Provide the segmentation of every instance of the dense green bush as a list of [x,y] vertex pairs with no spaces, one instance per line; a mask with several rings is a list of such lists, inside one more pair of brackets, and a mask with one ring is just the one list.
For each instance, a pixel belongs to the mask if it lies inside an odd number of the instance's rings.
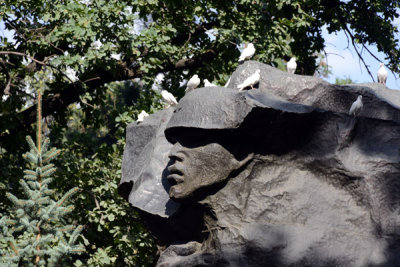
[[[133,84],[129,82],[109,84],[107,96],[101,106],[102,112],[98,113],[97,119],[107,123],[100,128],[95,127],[96,121],[92,118],[86,119],[82,111],[73,107],[70,108],[68,128],[64,128],[54,121],[52,135],[63,136],[58,142],[62,145],[62,154],[57,163],[60,167],[57,173],[59,177],[59,189],[75,185],[83,189],[75,202],[76,208],[73,219],[86,226],[84,232],[88,253],[74,264],[78,266],[153,266],[156,259],[156,248],[153,240],[142,224],[136,212],[129,206],[128,202],[118,195],[117,186],[121,177],[121,168],[123,151],[125,143],[125,127],[136,118],[142,108],[152,113],[162,107],[157,94],[147,94],[138,87],[132,88]],[[137,90],[133,97],[135,102],[132,102],[132,96],[127,95],[127,91]],[[63,174],[68,172],[68,180],[62,179]]]

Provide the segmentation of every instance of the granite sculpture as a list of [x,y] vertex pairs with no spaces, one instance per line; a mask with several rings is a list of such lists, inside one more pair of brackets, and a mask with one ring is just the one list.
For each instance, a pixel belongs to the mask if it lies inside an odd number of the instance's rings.
[[[255,61],[245,61],[233,74],[227,87],[210,87],[196,89],[186,94],[176,106],[151,115],[142,122],[129,125],[127,131],[127,141],[124,153],[122,175],[119,192],[143,217],[160,246],[164,248],[160,253],[157,266],[400,266],[400,92],[391,90],[380,84],[361,84],[345,86],[332,85],[318,78],[287,73]],[[239,92],[236,86],[260,68],[260,80],[256,89]],[[348,115],[348,110],[359,94],[363,96],[363,108],[357,116]]]

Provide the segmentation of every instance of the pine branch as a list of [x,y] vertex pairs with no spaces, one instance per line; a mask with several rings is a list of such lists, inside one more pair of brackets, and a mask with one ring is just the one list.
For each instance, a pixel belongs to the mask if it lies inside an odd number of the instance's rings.
[[53,148],[51,150],[46,152],[42,157],[42,163],[44,163],[48,162],[52,160],[59,155],[61,151],[57,149]]
[[22,179],[21,178],[19,182],[24,191],[27,196],[31,196],[32,195],[32,191],[34,190],[31,190],[28,184]]
[[39,154],[40,154],[34,142],[30,136],[28,136],[27,135],[26,140],[28,143],[30,147],[30,149],[34,151],[34,153]]
[[42,153],[46,152],[50,143],[50,142],[49,138],[45,138],[42,145]]
[[21,202],[18,198],[11,193],[7,192],[6,195],[7,198],[13,203],[14,203],[15,206],[20,207],[22,203]]
[[67,225],[69,226],[65,226],[61,228],[57,229],[57,231],[64,232],[69,232],[75,229],[77,227],[73,225]]
[[12,241],[9,241],[9,244],[12,249],[16,255],[19,255],[19,252],[15,246]]
[[[54,164],[48,164],[44,166],[41,168],[42,173],[48,171],[46,170],[50,169],[54,167]],[[42,148],[42,153],[43,151],[43,146]]]
[[76,240],[83,229],[83,226],[78,226],[73,232],[71,235],[70,239],[69,240],[68,245],[73,245],[76,241]]
[[40,177],[43,178],[50,176],[56,171],[56,168],[51,168],[43,172],[41,172]]
[[35,176],[36,178],[37,173],[36,172],[32,170],[27,169],[23,171],[25,173],[23,174]]
[[25,175],[24,177],[27,181],[28,180],[27,182],[28,185],[32,188],[38,189],[37,188],[37,182],[33,181],[31,181],[29,180],[25,178]]
[[32,163],[35,164],[38,162],[38,155],[36,155],[32,154],[34,153],[28,152],[24,154],[23,157],[23,158]]
[[53,178],[47,178],[42,181],[42,185],[47,185],[53,181]]
[[34,181],[38,178],[37,177],[36,175],[24,175],[24,179]]
[[[38,265],[40,260],[40,256],[38,255],[37,254],[35,261],[35,265]],[[39,234],[38,232],[36,239],[37,240],[39,240],[41,236],[40,232],[40,228],[38,227]],[[36,251],[39,252],[40,250],[39,244],[36,248]]]
[[63,216],[64,216],[69,213],[73,211],[74,210],[74,206],[73,205],[69,205],[69,206],[61,208],[61,210],[59,210],[60,215]]
[[[42,113],[41,108],[42,100],[41,89],[42,91],[43,80],[39,81],[39,82],[41,86],[40,87],[37,91],[37,142],[38,148],[36,149],[40,152],[37,154],[41,154],[41,147],[42,139],[41,141],[42,131],[42,124],[41,126],[42,118]],[[41,165],[40,163],[40,165],[39,168]]]
[[55,191],[56,190],[50,189],[44,189],[46,190],[42,190],[42,194],[47,196],[50,195],[54,195]]
[[49,201],[49,197],[47,196],[45,197],[43,197],[36,200],[37,204],[42,205],[44,205],[48,203]]
[[74,246],[73,248],[68,251],[72,254],[79,254],[85,251],[85,248],[82,246]]
[[17,222],[15,220],[9,219],[7,221],[6,219],[6,224],[12,226],[14,226]]
[[68,199],[74,194],[79,191],[79,188],[75,187],[77,188],[73,188],[68,191],[57,203],[58,208],[59,207]]

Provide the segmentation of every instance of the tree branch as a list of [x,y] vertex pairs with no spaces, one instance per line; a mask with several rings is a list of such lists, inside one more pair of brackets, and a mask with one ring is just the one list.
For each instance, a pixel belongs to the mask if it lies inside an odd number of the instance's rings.
[[10,54],[15,55],[22,56],[26,57],[39,64],[52,67],[54,68],[56,67],[54,67],[49,64],[35,59],[35,58],[30,56],[26,54],[21,52],[11,51],[0,51],[0,54]]
[[[42,103],[43,109],[43,116],[47,116],[63,110],[73,103],[79,101],[79,97],[83,90],[83,82],[81,83],[72,83],[65,89],[61,93],[47,97]],[[85,82],[88,90],[86,92],[91,93],[96,89],[107,83],[117,80],[125,80],[137,78],[141,78],[143,76],[143,72],[133,70],[128,68],[124,62],[119,65],[120,69],[121,70],[111,73],[103,69],[94,70],[96,75],[95,78],[88,78]],[[159,72],[163,72],[175,70],[190,69],[202,66],[212,61],[217,56],[217,52],[211,49],[203,54],[202,54],[192,58],[182,59],[175,63],[168,64],[160,67]],[[0,138],[0,142],[20,131],[24,130],[26,128],[32,123],[36,121],[36,105],[33,105],[20,113],[22,119],[16,128],[10,129],[8,134],[3,134]],[[0,121],[4,121],[4,115],[0,117]]]
[[375,82],[375,80],[373,76],[370,71],[368,66],[364,60],[364,59],[358,50],[355,42],[355,38],[354,36],[348,28],[346,24],[345,23],[341,24],[343,25],[345,32],[346,33],[350,36],[352,44],[359,58],[362,62],[371,78],[372,78],[373,82]]
[[188,38],[189,40],[189,36],[195,36],[199,34],[204,33],[208,30],[213,29],[211,28],[220,26],[220,22],[218,21],[214,21],[210,22],[202,24],[198,24],[195,28],[194,32],[192,33],[181,33],[179,34],[171,40],[172,44],[177,45],[182,45]]
[[73,81],[63,72],[58,68],[48,63],[41,61],[38,60],[33,57],[30,56],[26,54],[21,52],[11,51],[0,51],[0,54],[10,54],[20,56],[24,56],[30,58],[32,61],[41,65],[51,67],[51,68],[56,70],[69,80],[71,82]]
[[197,67],[203,66],[206,63],[210,62],[217,56],[217,52],[215,50],[211,49],[210,50],[198,56],[192,58],[182,59],[177,62],[174,64],[167,65],[161,72],[169,71],[175,69],[177,70],[182,69],[191,69]]
[[10,95],[11,78],[11,77],[7,68],[6,64],[1,60],[0,62],[3,67],[5,74],[6,74],[6,78],[7,82],[5,87],[3,91],[4,95]]

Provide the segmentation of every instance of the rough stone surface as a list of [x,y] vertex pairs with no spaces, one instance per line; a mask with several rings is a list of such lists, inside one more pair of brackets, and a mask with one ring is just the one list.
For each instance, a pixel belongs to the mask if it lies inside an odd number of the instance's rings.
[[129,125],[127,129],[126,144],[124,151],[122,171],[122,179],[119,186],[119,193],[133,206],[146,212],[164,217],[167,217],[175,212],[180,205],[169,199],[168,192],[170,186],[166,180],[166,174],[165,167],[169,161],[168,155],[172,145],[165,138],[164,131],[165,127],[173,112],[173,108],[169,108],[151,116],[146,118],[142,123],[135,122]]
[[[247,61],[234,72],[228,88],[202,88],[194,90],[181,99],[174,111],[168,109],[150,116],[143,123],[130,125],[128,129],[120,191],[134,207],[140,210],[159,243],[168,247],[160,255],[157,266],[400,266],[400,93],[378,84],[362,84],[347,86],[332,85],[317,78],[286,73],[255,61]],[[261,79],[257,89],[241,92],[234,88],[257,69],[261,69]],[[348,116],[348,110],[359,94],[363,95],[363,109],[358,117]]]

